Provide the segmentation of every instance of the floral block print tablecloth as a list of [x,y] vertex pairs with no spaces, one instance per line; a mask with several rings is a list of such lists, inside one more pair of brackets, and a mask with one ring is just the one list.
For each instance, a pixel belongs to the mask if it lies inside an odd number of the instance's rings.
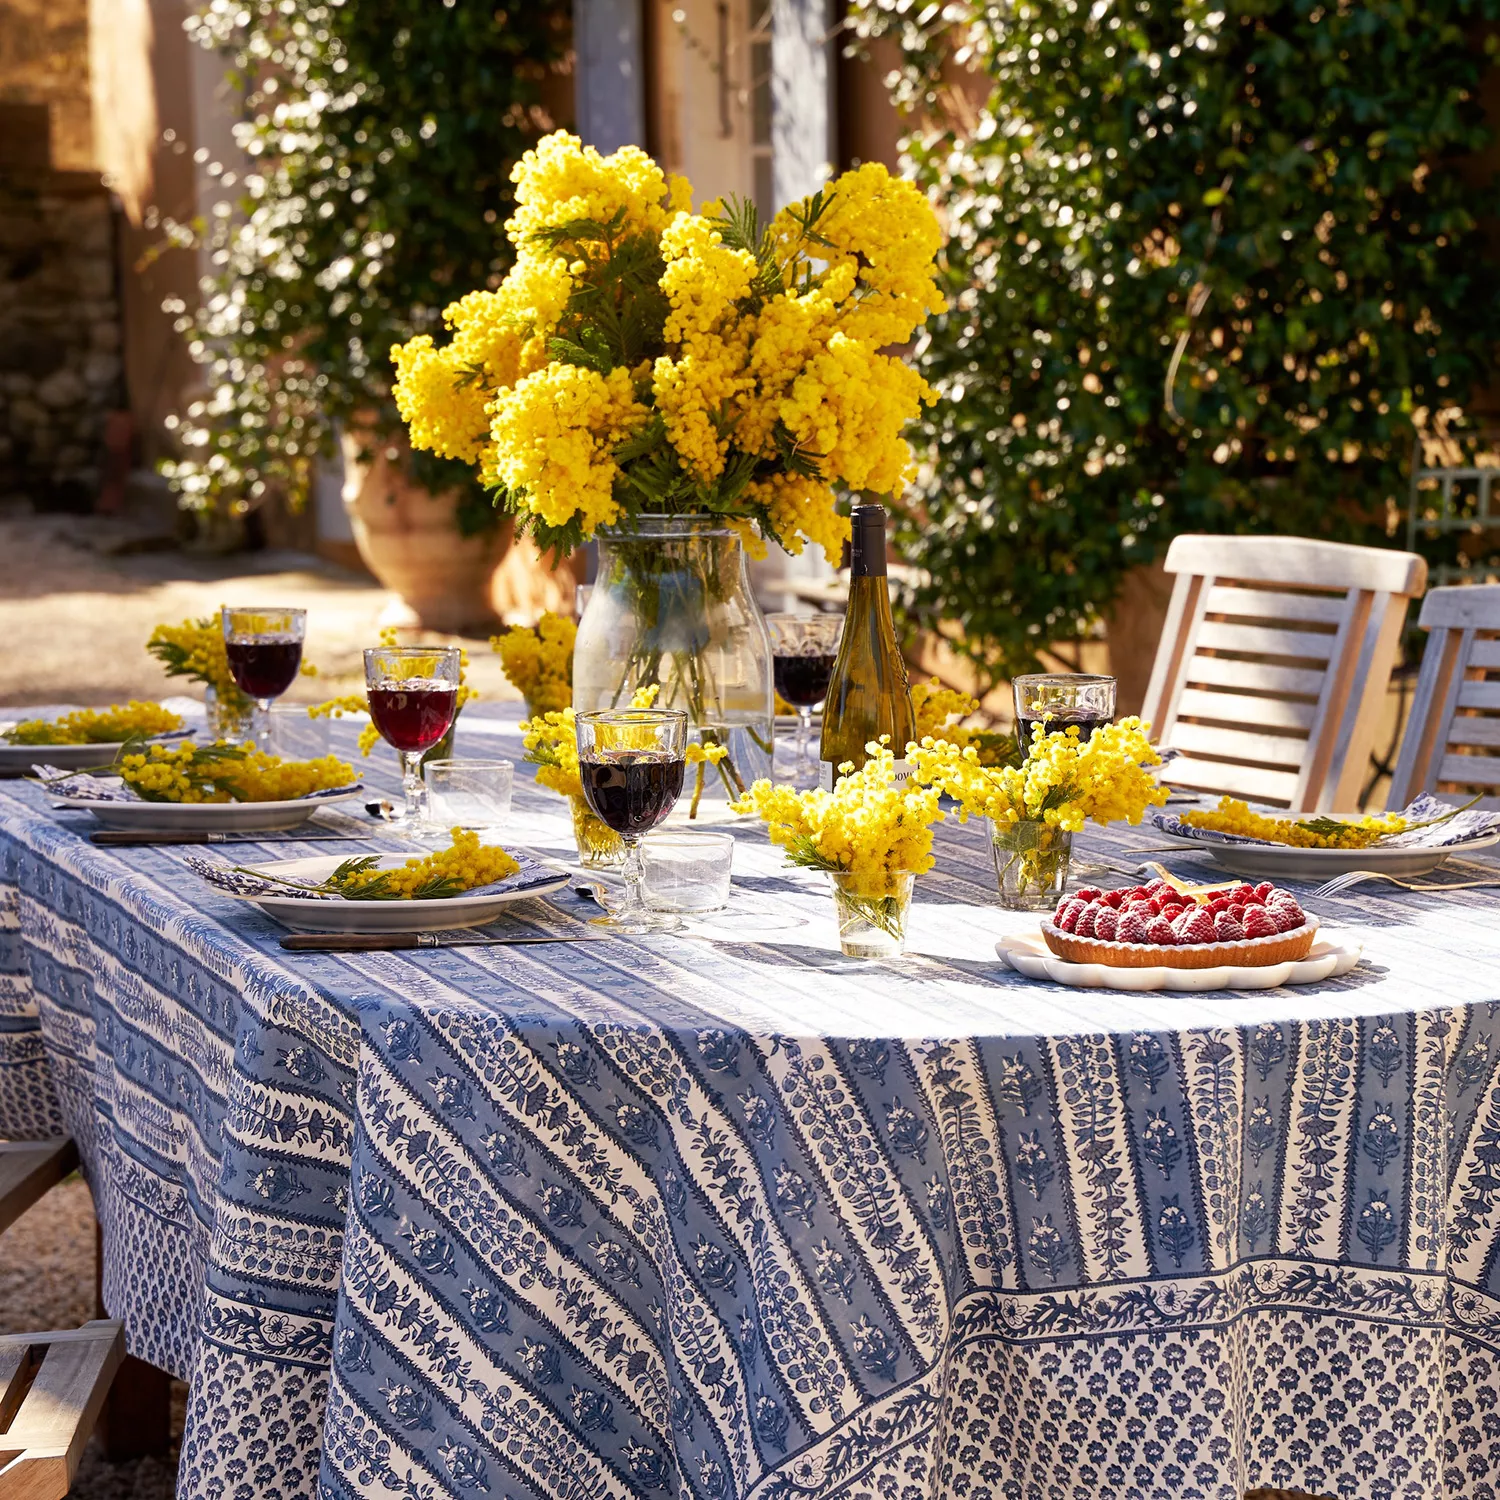
[[[106,1302],[136,1353],[191,1382],[178,1493],[187,1499],[690,1496],[703,1499],[1233,1497],[1259,1484],[1362,1497],[1493,1497],[1500,1478],[1500,902],[1483,890],[1441,898],[1367,888],[1318,910],[1366,940],[1367,962],[1342,979],[1302,990],[1184,996],[1087,993],[1028,983],[997,963],[993,940],[1027,924],[992,905],[993,874],[979,830],[943,825],[937,873],[919,882],[911,955],[902,965],[860,965],[838,957],[830,899],[816,876],[783,870],[757,830],[738,830],[736,914],[710,935],[410,954],[286,955],[271,922],[191,876],[182,849],[98,850],[33,787],[0,787],[0,1124],[15,1136],[70,1130],[79,1140],[104,1230]],[[546,855],[568,847],[564,810],[520,777],[515,838]],[[534,927],[576,930],[591,908],[569,893],[514,917]],[[518,752],[513,723],[469,713],[466,751]],[[1130,868],[1130,832],[1090,839],[1091,851]],[[282,841],[227,851],[242,859],[299,853]]]

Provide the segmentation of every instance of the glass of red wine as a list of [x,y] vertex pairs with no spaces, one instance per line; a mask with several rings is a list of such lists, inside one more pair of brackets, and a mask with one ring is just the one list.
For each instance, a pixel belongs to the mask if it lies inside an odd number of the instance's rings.
[[837,614],[784,614],[768,615],[767,622],[772,641],[774,682],[778,695],[798,711],[798,725],[794,761],[787,775],[794,785],[815,786],[819,771],[818,760],[809,754],[812,709],[826,697],[845,618]]
[[599,925],[624,933],[644,933],[676,924],[646,907],[641,888],[643,873],[639,841],[670,814],[684,783],[687,715],[681,710],[630,710],[586,712],[575,715],[580,780],[584,798],[597,816],[620,836],[625,848],[622,901],[607,917],[596,919]]
[[372,722],[383,739],[398,751],[402,763],[405,810],[390,821],[394,827],[411,834],[430,832],[425,812],[421,766],[425,752],[445,737],[457,713],[462,660],[458,647],[368,647],[364,652],[367,695]]
[[241,691],[256,703],[258,711],[253,733],[254,742],[263,749],[270,750],[270,712],[273,701],[285,693],[299,674],[306,628],[306,610],[301,608],[223,606],[221,612],[226,655],[230,672]]

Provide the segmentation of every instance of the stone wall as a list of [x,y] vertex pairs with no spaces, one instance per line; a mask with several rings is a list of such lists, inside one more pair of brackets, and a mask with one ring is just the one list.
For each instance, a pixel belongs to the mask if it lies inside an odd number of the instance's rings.
[[120,440],[110,415],[122,407],[119,310],[115,284],[115,246],[112,200],[96,173],[56,170],[51,163],[47,104],[0,104],[0,505],[25,501],[41,509],[91,510],[100,489],[108,439]]

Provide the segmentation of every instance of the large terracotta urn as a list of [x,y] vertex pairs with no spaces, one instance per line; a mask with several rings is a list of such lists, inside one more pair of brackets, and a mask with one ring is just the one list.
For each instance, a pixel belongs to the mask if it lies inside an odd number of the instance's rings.
[[344,469],[342,496],[360,556],[379,582],[400,597],[381,617],[381,626],[419,626],[447,634],[486,629],[497,621],[490,583],[512,543],[512,528],[508,517],[478,536],[460,537],[455,520],[456,493],[434,494],[417,484],[406,471],[404,445],[352,429],[341,434]]

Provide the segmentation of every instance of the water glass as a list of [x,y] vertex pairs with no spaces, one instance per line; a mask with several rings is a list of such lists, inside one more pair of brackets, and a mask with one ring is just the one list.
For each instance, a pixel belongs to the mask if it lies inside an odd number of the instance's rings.
[[272,706],[269,716],[268,748],[270,753],[284,760],[310,760],[322,758],[331,752],[331,723],[328,717],[311,718],[305,705],[277,703]]
[[646,906],[651,910],[682,915],[703,915],[723,911],[729,900],[735,839],[729,833],[706,831],[687,832],[657,831],[645,838],[641,845],[643,873],[642,891]]
[[1023,761],[1029,752],[1033,735],[1077,726],[1081,742],[1087,742],[1094,730],[1113,721],[1116,704],[1116,678],[1108,675],[1071,673],[1067,674],[1027,674],[1013,679],[1013,691],[1018,751]]
[[449,758],[426,761],[424,772],[431,821],[446,831],[454,827],[476,830],[494,829],[504,824],[510,813],[515,763],[503,760]]

